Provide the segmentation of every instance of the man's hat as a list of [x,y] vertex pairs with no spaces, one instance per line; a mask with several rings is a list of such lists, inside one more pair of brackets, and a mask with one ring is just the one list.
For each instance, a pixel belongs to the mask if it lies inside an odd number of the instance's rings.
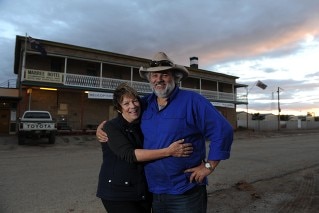
[[168,70],[181,73],[183,76],[180,80],[187,78],[189,73],[187,69],[183,66],[175,64],[174,63],[164,52],[157,52],[150,63],[150,65],[148,68],[140,67],[139,72],[141,78],[147,79],[147,73],[152,72],[158,72]]

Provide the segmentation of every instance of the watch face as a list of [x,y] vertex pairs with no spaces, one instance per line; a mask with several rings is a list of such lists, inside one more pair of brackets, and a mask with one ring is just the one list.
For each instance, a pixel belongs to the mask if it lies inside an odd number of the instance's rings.
[[212,168],[210,164],[211,163],[205,163],[205,167],[209,169],[211,169]]

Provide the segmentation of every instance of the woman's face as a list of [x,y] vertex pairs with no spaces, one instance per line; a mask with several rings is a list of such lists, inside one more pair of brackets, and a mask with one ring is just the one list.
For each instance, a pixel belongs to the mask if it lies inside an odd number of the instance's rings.
[[130,97],[124,94],[122,102],[120,103],[121,107],[121,111],[123,118],[127,120],[130,123],[138,119],[141,113],[141,108],[140,103],[138,99],[134,97]]

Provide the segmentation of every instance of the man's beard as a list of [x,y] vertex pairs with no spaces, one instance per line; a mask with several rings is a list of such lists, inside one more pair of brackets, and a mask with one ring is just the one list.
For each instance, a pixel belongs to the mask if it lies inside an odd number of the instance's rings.
[[151,84],[151,88],[154,93],[155,93],[157,97],[162,98],[168,98],[170,94],[171,94],[175,87],[175,82],[173,81],[170,82],[172,83],[167,83],[166,86],[167,87],[163,90],[155,90],[155,85],[157,84]]

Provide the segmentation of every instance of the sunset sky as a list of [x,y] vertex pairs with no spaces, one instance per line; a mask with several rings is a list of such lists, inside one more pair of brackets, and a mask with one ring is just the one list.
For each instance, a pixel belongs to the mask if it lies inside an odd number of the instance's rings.
[[[13,73],[14,48],[16,35],[24,36],[26,33],[35,38],[70,44],[146,58],[151,58],[157,51],[164,51],[178,64],[189,66],[189,58],[196,55],[199,59],[199,68],[216,72],[237,76],[237,83],[248,84],[249,112],[272,113],[277,114],[277,91],[280,87],[280,96],[281,114],[307,115],[307,111],[319,117],[319,0],[204,0],[200,1],[190,0],[146,0],[93,0],[89,1],[79,0],[58,1],[40,0],[0,0],[0,84],[16,77]],[[263,90],[255,85],[258,79],[268,86]],[[239,105],[236,111],[246,111],[246,105]]]

